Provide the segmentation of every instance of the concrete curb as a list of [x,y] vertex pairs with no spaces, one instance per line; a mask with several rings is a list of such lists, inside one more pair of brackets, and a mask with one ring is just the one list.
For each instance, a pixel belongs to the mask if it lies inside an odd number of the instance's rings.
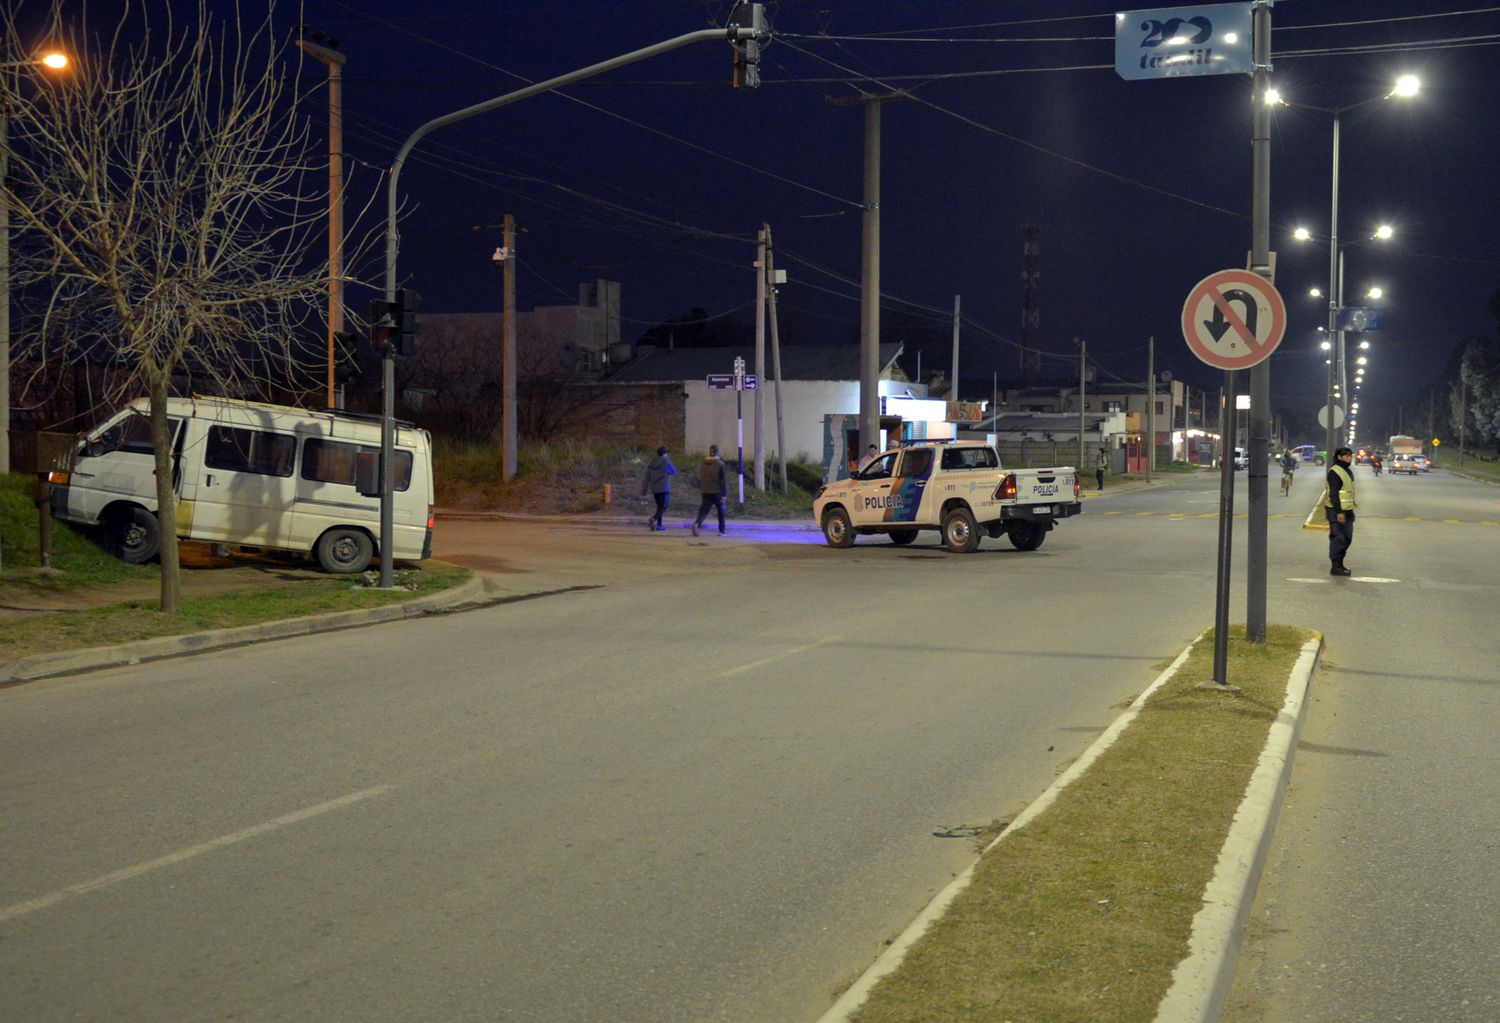
[[1212,1023],[1220,1018],[1235,972],[1245,926],[1274,833],[1307,707],[1307,697],[1321,657],[1323,638],[1321,632],[1305,644],[1288,680],[1286,701],[1274,723],[1223,846],[1215,872],[1204,893],[1204,904],[1193,920],[1188,956],[1174,971],[1172,983],[1158,1009],[1155,1023]]
[[900,966],[906,954],[932,923],[939,919],[962,891],[970,885],[979,861],[1008,836],[1022,828],[1052,805],[1064,789],[1084,774],[1088,769],[1118,738],[1139,713],[1149,698],[1173,677],[1185,662],[1198,640],[1195,640],[1141,693],[1109,728],[1094,741],[1077,760],[1011,822],[964,872],[947,885],[838,1000],[819,1019],[818,1023],[846,1023],[851,1015],[862,1005],[877,982]]
[[0,666],[0,686],[248,644],[270,640],[328,632],[420,616],[484,601],[483,581],[476,574],[463,583],[427,597],[382,607],[299,617],[244,626],[149,639],[109,646],[31,656]]

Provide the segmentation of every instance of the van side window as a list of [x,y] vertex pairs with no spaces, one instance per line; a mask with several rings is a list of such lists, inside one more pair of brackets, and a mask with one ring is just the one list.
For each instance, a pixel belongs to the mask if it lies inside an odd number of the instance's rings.
[[253,429],[217,426],[209,427],[205,455],[205,466],[209,468],[271,476],[287,477],[292,475],[297,441],[292,437]]
[[[308,438],[304,444],[301,476],[304,480],[351,485],[355,484],[358,455],[362,453],[379,456],[379,448],[313,438]],[[410,451],[395,450],[393,489],[398,492],[407,490],[411,480],[413,457]]]

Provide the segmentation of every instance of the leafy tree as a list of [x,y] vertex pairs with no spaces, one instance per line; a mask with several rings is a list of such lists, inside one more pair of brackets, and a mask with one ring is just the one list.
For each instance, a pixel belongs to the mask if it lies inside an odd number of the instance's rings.
[[46,77],[32,64],[35,35],[5,15],[0,97],[9,113],[12,154],[11,217],[16,227],[16,285],[36,311],[34,362],[56,365],[83,358],[115,366],[115,400],[148,395],[160,523],[161,611],[176,613],[181,599],[166,401],[177,385],[229,395],[254,394],[297,377],[317,352],[298,351],[298,327],[316,314],[327,280],[320,156],[296,110],[298,84],[284,29],[273,27],[271,8],[258,20],[218,19],[203,0],[182,19],[184,5],[129,2],[96,33],[76,3],[52,0],[49,39],[73,57],[68,74]]

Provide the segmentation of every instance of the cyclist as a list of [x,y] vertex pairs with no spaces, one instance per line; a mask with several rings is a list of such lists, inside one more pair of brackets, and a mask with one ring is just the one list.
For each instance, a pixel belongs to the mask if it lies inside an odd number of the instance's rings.
[[1281,490],[1283,496],[1288,496],[1292,487],[1294,474],[1299,460],[1295,452],[1288,448],[1280,458],[1280,464],[1282,469]]

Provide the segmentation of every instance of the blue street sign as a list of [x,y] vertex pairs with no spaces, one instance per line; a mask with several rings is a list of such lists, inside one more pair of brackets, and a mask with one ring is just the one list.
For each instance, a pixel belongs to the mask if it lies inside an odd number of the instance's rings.
[[1367,307],[1341,307],[1338,312],[1336,326],[1337,330],[1352,331],[1378,331],[1382,329],[1382,314],[1380,310]]
[[727,390],[734,389],[735,383],[735,379],[733,374],[709,374],[706,379],[708,388],[714,390]]
[[743,389],[753,391],[758,389],[758,379],[756,375],[752,374],[746,374],[742,376],[743,382]]
[[1121,12],[1116,13],[1115,59],[1116,71],[1123,79],[1132,80],[1253,72],[1252,4],[1248,2]]

